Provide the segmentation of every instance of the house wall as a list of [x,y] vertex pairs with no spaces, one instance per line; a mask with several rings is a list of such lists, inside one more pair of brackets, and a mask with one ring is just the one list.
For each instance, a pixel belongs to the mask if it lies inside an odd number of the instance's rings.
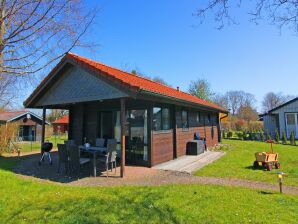
[[[210,112],[210,117],[211,119],[209,123],[208,118],[208,112],[198,111],[188,111],[189,128],[185,129],[182,128],[182,124],[181,115],[182,108],[177,110],[176,115],[177,128],[176,132],[177,132],[176,136],[177,142],[177,157],[181,156],[186,154],[186,146],[188,142],[194,139],[194,134],[199,131],[200,137],[206,138],[207,147],[212,147],[218,143],[218,114]],[[199,115],[200,119],[197,120],[197,113],[201,114]]]
[[270,114],[263,116],[264,124],[264,130],[266,134],[268,132],[271,136],[272,138],[275,134],[276,129],[278,129],[277,124],[277,119],[279,118],[275,117],[279,115],[268,115]]
[[285,114],[288,113],[298,113],[298,100],[297,100],[293,102],[284,106],[283,107],[278,109],[273,112],[276,114],[278,114],[279,119],[280,133],[282,136],[282,132],[285,131],[286,131],[286,121]]
[[[207,147],[212,147],[218,143],[218,113],[210,113],[211,120],[209,124],[207,117],[208,112],[189,110],[188,111],[189,128],[185,129],[182,128],[182,124],[181,115],[182,108],[176,108],[175,117],[176,122],[176,126],[173,126],[171,130],[165,131],[152,131],[152,135],[151,164],[153,166],[158,164],[164,162],[174,159],[174,146],[175,148],[174,140],[176,137],[176,147],[177,157],[181,156],[186,155],[186,147],[188,142],[194,139],[194,134],[199,131],[200,137],[206,138]],[[200,112],[200,120],[197,120],[197,113]],[[173,134],[176,133],[176,136]]]
[[[211,147],[218,143],[218,114],[210,112],[210,123],[208,120],[208,112],[200,111],[200,119],[197,121],[197,114],[199,111],[188,109],[189,128],[185,129],[182,128],[181,112],[183,108],[176,107],[174,114],[173,105],[164,106],[171,108],[173,118],[175,113],[171,129],[166,131],[152,131],[149,127],[152,127],[152,111],[155,103],[137,101],[127,101],[126,109],[148,109],[148,139],[152,139],[149,144],[150,156],[151,163],[148,165],[152,166],[174,159],[174,151],[176,146],[177,157],[185,155],[187,142],[193,140],[195,132],[199,132],[201,137],[206,137],[207,147]],[[120,106],[118,101],[116,100],[110,102],[77,104],[72,106],[70,109],[70,129],[71,136],[70,138],[75,140],[76,144],[82,144],[85,136],[88,142],[95,145],[95,140],[98,135],[98,115],[99,111],[104,111],[119,110]],[[159,104],[158,106],[163,106]]]
[[57,123],[53,124],[53,133],[56,133],[57,135],[58,132],[64,134],[67,132],[68,132],[68,124],[55,124]]

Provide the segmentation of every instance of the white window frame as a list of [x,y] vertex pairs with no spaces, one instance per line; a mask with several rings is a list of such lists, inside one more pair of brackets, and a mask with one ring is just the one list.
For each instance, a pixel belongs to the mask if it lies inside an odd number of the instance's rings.
[[287,112],[289,113],[285,113],[285,117],[286,131],[287,137],[289,138],[291,133],[289,133],[288,126],[288,116],[286,115],[292,114],[294,115],[295,121],[296,130],[295,134],[296,134],[295,138],[297,138],[298,136],[298,113],[292,112]]

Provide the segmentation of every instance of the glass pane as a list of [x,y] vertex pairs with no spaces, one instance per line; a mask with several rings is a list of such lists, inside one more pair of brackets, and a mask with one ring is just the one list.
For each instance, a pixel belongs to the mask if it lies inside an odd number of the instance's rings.
[[188,112],[186,111],[182,111],[182,128],[188,128]]
[[295,125],[295,115],[293,114],[287,114],[287,125]]
[[200,123],[201,118],[200,117],[200,112],[197,112],[196,115],[196,122],[199,123]]
[[164,108],[162,111],[162,129],[165,130],[169,130],[170,128],[170,110],[168,108]]
[[161,130],[161,108],[155,107],[153,109],[153,129],[154,131],[158,131]]
[[117,141],[118,145],[117,143],[117,151],[120,152],[121,146],[121,144],[119,144],[121,141],[121,130],[120,115],[120,111],[117,111],[114,116],[115,116],[115,120],[114,133],[114,137]]
[[132,110],[130,114],[130,139],[131,155],[131,159],[138,161],[143,160],[147,161],[148,160],[148,156],[147,145],[146,147],[148,141],[147,128],[147,110]]

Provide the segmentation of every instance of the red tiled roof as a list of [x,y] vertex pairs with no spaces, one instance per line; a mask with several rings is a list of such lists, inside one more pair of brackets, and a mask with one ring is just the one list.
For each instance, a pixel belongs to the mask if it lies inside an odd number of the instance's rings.
[[133,89],[140,90],[148,91],[149,92],[158,94],[169,97],[194,103],[213,108],[221,111],[225,111],[227,110],[215,104],[206,101],[201,99],[179,90],[170,87],[153,81],[149,79],[128,73],[120,70],[86,58],[77,55],[72,53],[67,53],[66,57],[71,60],[75,60],[76,63],[82,66],[86,66],[105,73],[106,75],[119,81],[124,84]]
[[176,100],[180,100],[196,104],[221,111],[223,112],[227,112],[227,110],[215,104],[206,101],[201,99],[179,90],[170,87],[153,81],[149,79],[128,73],[123,71],[103,64],[81,56],[71,53],[67,53],[66,55],[47,77],[45,78],[24,103],[27,107],[31,100],[45,84],[63,63],[66,59],[80,66],[91,70],[99,75],[104,76],[105,78],[115,82],[117,82],[131,90],[136,92],[141,91],[147,92],[160,95],[166,97],[172,98]]
[[63,116],[63,117],[56,120],[57,121],[52,122],[52,124],[68,124],[69,122],[69,117],[70,116],[67,115]]
[[0,121],[6,121],[21,115],[28,112],[29,111],[22,110],[24,111],[10,111],[0,112]]

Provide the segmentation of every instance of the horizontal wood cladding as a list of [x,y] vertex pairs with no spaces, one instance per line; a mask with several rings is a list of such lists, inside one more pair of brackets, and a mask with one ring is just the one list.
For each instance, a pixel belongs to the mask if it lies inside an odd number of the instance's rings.
[[173,131],[171,130],[172,131],[162,132],[152,132],[152,141],[151,160],[151,166],[157,165],[157,164],[168,161],[173,159]]
[[212,130],[212,126],[209,126],[205,127],[193,127],[186,130],[184,130],[181,128],[177,128],[177,138],[176,136],[177,142],[177,157],[181,156],[186,155],[186,148],[187,142],[188,142],[194,139],[194,134],[195,132],[199,132],[200,136],[206,138],[206,141],[207,147],[211,147],[217,144],[218,142],[218,131],[217,126],[213,126],[213,132]]

